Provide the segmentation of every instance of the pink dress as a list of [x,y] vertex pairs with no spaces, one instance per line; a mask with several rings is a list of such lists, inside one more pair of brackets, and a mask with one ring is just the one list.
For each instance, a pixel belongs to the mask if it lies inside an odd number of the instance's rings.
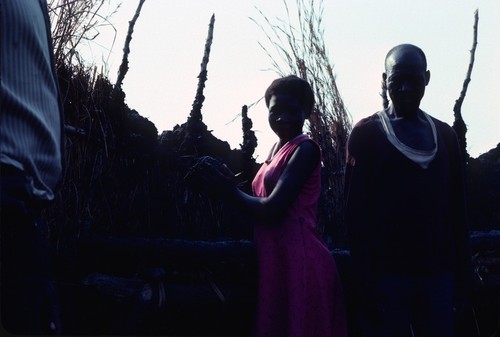
[[[320,161],[303,187],[297,198],[281,223],[272,225],[258,224],[254,225],[254,238],[257,250],[259,267],[259,282],[255,333],[257,337],[278,337],[283,336],[292,337],[347,337],[347,329],[341,283],[333,257],[325,244],[316,232],[316,216],[321,186]],[[252,184],[254,196],[265,197],[270,195],[294,151],[301,142],[311,140],[307,135],[301,135],[285,144],[272,158],[264,163],[255,177]]]

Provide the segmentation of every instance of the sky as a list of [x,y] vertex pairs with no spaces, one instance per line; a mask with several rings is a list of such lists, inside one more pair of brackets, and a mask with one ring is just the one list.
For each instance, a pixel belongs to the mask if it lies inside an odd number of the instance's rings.
[[[422,48],[426,54],[431,78],[421,105],[422,110],[451,125],[453,121],[453,106],[460,94],[469,64],[473,38],[474,11],[479,9],[478,42],[471,79],[462,109],[463,118],[468,127],[467,139],[469,155],[476,157],[495,147],[500,140],[500,0],[376,0],[323,0],[323,25],[325,42],[341,96],[353,123],[381,109],[380,87],[385,55],[390,48],[401,43],[412,43]],[[129,69],[123,83],[127,105],[154,123],[160,133],[186,121],[195,96],[206,37],[211,16],[215,14],[215,26],[202,111],[204,122],[217,138],[228,142],[232,148],[238,148],[242,141],[240,113],[243,105],[250,105],[260,100],[271,81],[278,77],[269,58],[260,46],[259,42],[272,49],[267,38],[252,18],[266,25],[258,10],[273,22],[287,17],[283,0],[146,0],[135,26],[130,46]],[[139,1],[126,0],[110,19],[115,29],[102,27],[99,38],[89,44],[90,62],[103,62],[110,81],[115,83],[129,21],[133,17]],[[258,162],[263,161],[272,145],[277,139],[267,123],[267,111],[263,100],[248,109],[259,142],[255,155]],[[295,0],[288,0],[291,17],[295,17]]]

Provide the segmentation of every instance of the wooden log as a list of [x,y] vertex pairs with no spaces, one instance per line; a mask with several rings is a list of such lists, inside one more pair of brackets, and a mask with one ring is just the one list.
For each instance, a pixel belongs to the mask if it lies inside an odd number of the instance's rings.
[[[158,268],[162,268],[168,273],[180,273],[184,272],[196,274],[194,278],[198,279],[207,273],[215,274],[218,279],[238,282],[245,278],[255,278],[257,264],[255,247],[252,241],[244,240],[201,241],[158,238],[121,237],[103,236],[95,236],[79,242],[79,257],[81,266],[86,266],[87,272],[96,271],[101,271],[113,274],[128,274],[144,271],[144,279],[153,280],[165,278],[164,275],[154,275]],[[472,232],[471,237],[471,250],[475,265],[486,266],[490,274],[500,271],[500,231]],[[350,250],[333,250],[332,254],[336,261],[341,274],[348,274],[350,267]]]
[[475,274],[480,286],[488,288],[492,287],[496,288],[500,287],[500,230],[492,230],[494,231],[482,232],[473,232],[471,236],[471,241],[472,261]]
[[251,241],[242,240],[200,241],[176,239],[156,238],[126,237],[100,236],[93,236],[79,242],[78,248],[80,256],[98,260],[114,262],[115,258],[120,260],[127,259],[128,262],[147,261],[151,264],[171,265],[188,264],[196,266],[224,263],[238,263],[242,261],[250,263],[255,263],[255,247]]
[[[201,279],[215,275],[216,279],[221,282],[251,283],[255,281],[257,264],[255,248],[252,242],[240,240],[210,241],[199,241],[158,238],[151,238],[96,236],[79,242],[76,260],[72,265],[78,266],[80,275],[86,275],[92,272],[101,272],[109,274],[125,276],[138,275],[147,280],[167,280],[175,282],[197,282]],[[163,275],[160,270],[164,270]]]
[[254,320],[256,300],[256,287],[236,282],[223,284],[213,279],[196,282],[175,283],[167,280],[157,281],[148,281],[135,276],[121,276],[96,272],[86,275],[79,284],[57,283],[64,300],[63,311],[66,316],[66,332],[76,335],[84,334],[89,335],[179,335],[188,336],[208,335],[212,336],[219,335],[230,336],[251,335]]
[[152,302],[153,298],[153,288],[151,284],[143,280],[136,278],[128,278],[100,273],[91,273],[82,280],[83,285],[96,288],[100,293],[113,299],[121,302],[130,303],[137,303],[148,304]]
[[82,281],[83,286],[94,288],[103,296],[122,303],[129,304],[136,304],[158,309],[167,309],[184,307],[203,306],[208,307],[222,305],[226,303],[252,303],[256,297],[256,288],[241,284],[236,283],[228,284],[218,284],[212,279],[207,279],[201,282],[196,283],[182,284],[165,281],[148,281],[134,277],[125,277],[95,272],[86,276]]
[[[213,269],[223,268],[228,270],[235,269],[255,270],[257,262],[255,247],[252,241],[241,240],[202,241],[160,238],[120,237],[106,236],[93,236],[79,242],[78,247],[80,263],[84,265],[111,268],[117,271],[122,267],[124,272],[132,270],[137,270],[138,266],[142,268],[149,268],[164,267],[168,269],[184,268]],[[348,250],[335,249],[332,253],[339,265],[349,265],[350,254]]]
[[471,234],[471,250],[473,254],[477,252],[489,250],[495,250],[500,252],[500,230],[493,230],[489,231],[473,231]]
[[[132,261],[142,259],[170,264],[182,264],[205,265],[214,261],[232,263],[245,261],[246,262],[255,263],[255,248],[252,241],[244,240],[230,240],[208,241],[178,239],[134,237],[93,236],[86,239],[81,240],[79,244],[80,255],[98,255],[98,259],[108,259],[129,257]],[[485,231],[475,231],[471,233],[471,249],[473,253],[488,250],[500,250],[500,230]],[[338,258],[344,259],[349,257],[349,250],[335,250],[331,253]]]

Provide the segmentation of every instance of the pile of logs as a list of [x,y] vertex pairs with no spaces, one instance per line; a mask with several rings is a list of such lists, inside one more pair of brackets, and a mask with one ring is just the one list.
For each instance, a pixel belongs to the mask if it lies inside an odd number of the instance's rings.
[[[100,314],[100,327],[94,326],[95,331],[86,331],[91,334],[149,333],[214,334],[250,335],[255,305],[257,276],[255,248],[252,242],[244,240],[216,242],[152,238],[108,237],[90,237],[79,242],[79,251],[73,263],[73,286],[73,291],[89,295],[79,299],[80,306],[105,306],[100,309],[107,311]],[[472,259],[478,287],[475,316],[487,315],[491,318],[475,318],[475,324],[491,325],[481,330],[495,329],[494,317],[499,317],[500,289],[500,231],[473,232],[471,236]],[[333,250],[344,283],[345,291],[349,293],[349,252],[345,250]],[[104,320],[102,315],[115,316],[121,311],[122,319],[110,320],[106,329],[101,331]],[[83,316],[74,325],[88,324]],[[89,312],[87,320],[96,320]],[[59,286],[64,288],[63,275]],[[73,299],[79,298],[73,293]],[[71,306],[75,302],[65,304]]]

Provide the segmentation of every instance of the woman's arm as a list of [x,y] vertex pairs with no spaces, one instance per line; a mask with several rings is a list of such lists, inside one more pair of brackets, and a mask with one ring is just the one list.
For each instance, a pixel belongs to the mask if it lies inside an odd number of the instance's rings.
[[237,187],[236,180],[233,173],[222,162],[210,157],[202,157],[187,173],[185,179],[189,185],[229,201],[241,208],[243,212],[262,223],[275,224],[281,220],[300,192],[304,184],[320,161],[320,150],[317,144],[311,141],[306,141],[299,144],[289,160],[272,193],[267,197],[255,197],[245,193]]
[[271,194],[267,197],[254,197],[249,195],[238,189],[234,190],[234,198],[244,211],[258,221],[272,225],[277,223],[283,218],[295,199],[296,199],[306,181],[318,164],[320,157],[320,151],[318,146],[311,141],[305,141],[298,145],[287,164],[283,172]]

